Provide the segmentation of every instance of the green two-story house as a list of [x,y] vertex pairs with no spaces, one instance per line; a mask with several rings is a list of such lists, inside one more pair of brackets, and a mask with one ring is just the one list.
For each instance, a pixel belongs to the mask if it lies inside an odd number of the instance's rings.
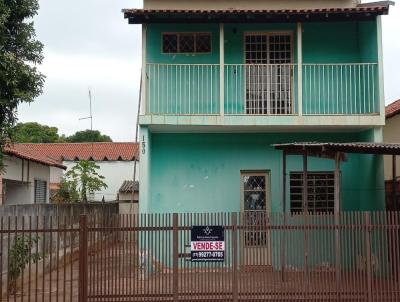
[[[381,32],[381,16],[388,13],[390,2],[379,2],[361,4],[359,0],[331,0],[327,1],[299,0],[191,0],[144,0],[144,8],[122,10],[130,24],[142,24],[142,73],[140,131],[140,213],[172,212],[281,211],[282,165],[281,152],[272,146],[278,143],[301,142],[380,142],[385,121]],[[340,210],[378,210],[384,208],[383,159],[377,155],[351,154],[340,168]],[[313,212],[332,212],[334,207],[334,162],[323,158],[310,158],[308,165],[308,209]],[[287,163],[287,191],[286,210],[294,212],[302,211],[302,162],[299,156],[291,156]]]

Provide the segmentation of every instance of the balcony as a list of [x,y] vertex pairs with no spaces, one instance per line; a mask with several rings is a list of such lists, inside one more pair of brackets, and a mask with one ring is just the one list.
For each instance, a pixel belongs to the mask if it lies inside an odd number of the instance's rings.
[[[238,116],[242,118],[239,124],[292,125],[322,125],[326,124],[337,125],[345,124],[372,125],[379,123],[380,107],[378,85],[378,63],[305,64],[168,64],[148,63],[146,67],[145,104],[145,116],[167,117],[172,116],[177,118],[188,117],[193,120],[200,116],[208,118],[204,124],[222,123],[212,119],[213,116],[220,117]],[[254,122],[250,117],[257,118],[259,122]],[[221,73],[221,66],[225,69]]]

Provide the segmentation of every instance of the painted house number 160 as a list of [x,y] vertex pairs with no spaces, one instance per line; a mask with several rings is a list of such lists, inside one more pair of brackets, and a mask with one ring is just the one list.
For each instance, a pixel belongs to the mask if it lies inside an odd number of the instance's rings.
[[146,152],[146,147],[145,138],[143,135],[142,142],[142,154],[145,154]]

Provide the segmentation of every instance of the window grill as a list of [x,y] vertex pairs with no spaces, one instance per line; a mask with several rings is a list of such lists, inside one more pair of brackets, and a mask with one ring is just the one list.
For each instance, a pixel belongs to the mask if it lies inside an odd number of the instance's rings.
[[164,53],[211,53],[211,33],[184,33],[164,33],[162,36],[162,49]]
[[185,34],[187,33],[183,34],[180,34],[179,37],[179,52],[184,53],[193,53],[195,50],[195,40],[194,35],[193,33]]
[[178,42],[177,35],[175,34],[164,34],[163,37],[163,52],[166,53],[176,53],[178,49]]
[[293,71],[291,66],[292,60],[292,49],[291,34],[286,34],[257,33],[255,34],[247,34],[245,37],[245,63],[249,65],[246,68],[246,114],[290,114],[292,111],[292,103],[291,84]]
[[[334,191],[335,181],[333,172],[307,172],[308,188],[308,211],[311,213],[332,213],[334,210]],[[304,211],[303,198],[303,173],[299,172],[292,172],[290,175],[290,207],[291,213],[300,213]]]
[[200,34],[196,34],[196,52],[201,53],[206,53],[211,52],[211,35],[207,33],[198,33]]

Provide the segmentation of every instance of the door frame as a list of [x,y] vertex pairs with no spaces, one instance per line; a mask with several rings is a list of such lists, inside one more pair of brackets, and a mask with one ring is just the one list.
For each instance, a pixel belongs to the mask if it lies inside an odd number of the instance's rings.
[[[240,239],[240,250],[241,250],[239,262],[240,266],[244,266],[247,270],[247,268],[256,267],[258,270],[260,266],[265,267],[270,267],[272,264],[272,259],[271,238],[270,234],[267,234],[267,241],[265,245],[255,246],[246,246],[245,237],[245,230],[241,230],[239,233]],[[244,206],[244,194],[243,177],[247,175],[250,176],[265,176],[265,200],[266,198],[265,214],[268,220],[268,216],[271,211],[271,200],[272,196],[271,191],[271,171],[267,169],[262,169],[258,170],[240,170],[240,210],[242,215],[245,213]],[[242,216],[241,223],[245,226],[245,220],[244,216]],[[251,261],[254,257],[256,261]],[[262,263],[257,262],[263,260]],[[264,231],[268,233],[268,231]]]
[[[290,58],[291,63],[287,64],[295,64],[294,61],[294,30],[263,30],[259,31],[244,31],[242,39],[243,55],[244,73],[244,89],[243,93],[244,93],[243,97],[244,101],[244,115],[264,115],[266,114],[247,114],[247,99],[246,95],[247,87],[247,80],[246,76],[247,76],[246,66],[251,64],[246,64],[246,36],[253,35],[263,35],[267,36],[276,35],[288,35],[290,38],[290,43],[291,47]],[[291,67],[290,78],[290,83],[291,91],[290,95],[291,115],[294,111],[294,71]],[[270,52],[269,51],[269,40],[267,40],[267,61],[269,61]],[[277,115],[269,113],[267,115]],[[269,84],[267,82],[267,87]]]

